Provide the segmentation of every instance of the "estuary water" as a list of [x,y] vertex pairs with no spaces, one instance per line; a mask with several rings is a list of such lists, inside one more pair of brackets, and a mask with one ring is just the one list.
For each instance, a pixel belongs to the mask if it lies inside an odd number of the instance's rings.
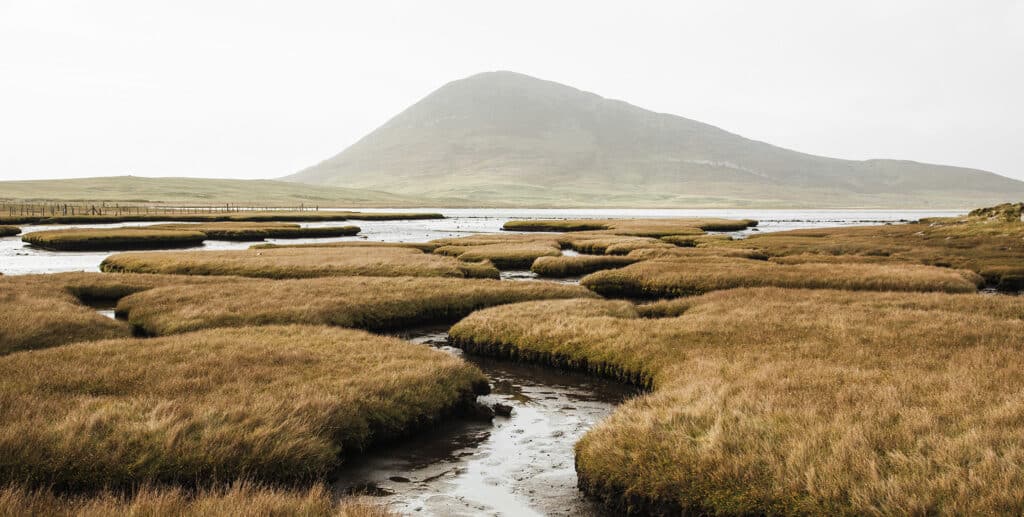
[[[761,223],[755,228],[733,233],[738,238],[756,232],[767,232],[806,228],[904,222],[929,217],[955,216],[965,211],[826,210],[659,209],[425,209],[359,209],[365,212],[436,212],[445,215],[445,219],[432,220],[327,222],[301,224],[310,227],[358,225],[361,229],[360,235],[351,237],[312,239],[267,239],[272,244],[358,240],[389,242],[414,242],[486,232],[499,232],[505,222],[514,219],[644,218],[683,217],[714,217],[756,219]],[[10,275],[65,272],[70,271],[98,271],[100,263],[112,252],[95,251],[85,252],[52,252],[34,248],[22,242],[19,236],[0,238],[0,273]],[[253,242],[211,241],[193,249],[221,250],[249,248]],[[72,227],[68,225],[22,225],[23,233]],[[157,223],[117,223],[113,224],[77,225],[73,227],[105,228],[128,226],[143,226]]]

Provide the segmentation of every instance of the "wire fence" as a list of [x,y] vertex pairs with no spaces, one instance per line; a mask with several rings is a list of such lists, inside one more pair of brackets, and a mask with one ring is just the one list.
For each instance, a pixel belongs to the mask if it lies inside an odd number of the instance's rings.
[[0,202],[0,216],[19,217],[94,216],[160,215],[164,216],[209,214],[260,211],[318,211],[320,206],[309,206],[302,204],[295,206],[270,206],[248,203],[243,204],[235,203],[213,206],[183,206],[111,203],[21,203]]

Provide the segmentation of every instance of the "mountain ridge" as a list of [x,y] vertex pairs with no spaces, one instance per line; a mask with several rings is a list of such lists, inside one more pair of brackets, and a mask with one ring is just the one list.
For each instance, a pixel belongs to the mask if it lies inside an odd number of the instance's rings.
[[706,123],[666,113],[658,113],[561,84],[511,72],[485,72],[445,84],[330,159],[281,179],[304,183],[374,189],[414,196],[461,198],[488,203],[533,205],[554,203],[645,206],[762,205],[823,206],[972,205],[1024,197],[1024,183],[982,170],[884,158],[856,161],[812,155],[753,140]]

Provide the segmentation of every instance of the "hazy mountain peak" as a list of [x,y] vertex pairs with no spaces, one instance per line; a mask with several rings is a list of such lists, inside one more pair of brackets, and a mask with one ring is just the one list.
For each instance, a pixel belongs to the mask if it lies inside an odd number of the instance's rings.
[[611,204],[642,206],[684,206],[714,204],[797,204],[807,206],[973,204],[1003,200],[1024,195],[1024,183],[983,171],[896,160],[849,161],[813,156],[750,140],[707,124],[674,115],[657,113],[558,83],[508,71],[484,72],[445,84],[339,154],[285,179],[302,182],[367,188],[400,193],[530,205]]

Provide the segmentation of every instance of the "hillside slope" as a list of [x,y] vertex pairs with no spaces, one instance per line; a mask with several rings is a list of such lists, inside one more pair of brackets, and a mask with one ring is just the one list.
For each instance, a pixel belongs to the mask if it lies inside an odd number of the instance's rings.
[[1024,183],[980,170],[893,160],[849,161],[810,155],[743,138],[713,126],[674,115],[657,113],[569,87],[511,72],[489,72],[446,84],[336,156],[284,179],[295,182],[376,189],[408,195],[468,199],[480,204],[504,203],[527,206],[607,205],[611,206],[973,206],[1024,197]]

